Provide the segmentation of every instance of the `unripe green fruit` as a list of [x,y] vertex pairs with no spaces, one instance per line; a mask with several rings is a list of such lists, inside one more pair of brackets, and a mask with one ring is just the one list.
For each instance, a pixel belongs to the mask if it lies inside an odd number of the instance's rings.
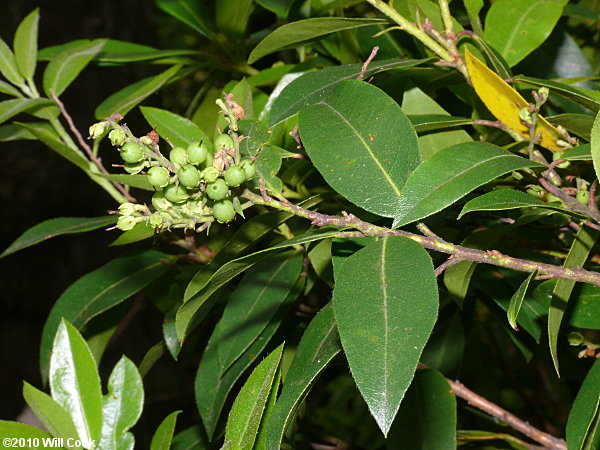
[[587,190],[581,190],[577,192],[577,196],[576,197],[579,202],[586,205],[589,204],[590,198],[590,192]]
[[160,166],[156,166],[149,169],[148,174],[148,180],[151,185],[156,188],[160,188],[164,187],[168,185],[170,180],[170,176],[169,171],[165,168]]
[[176,203],[180,203],[188,199],[188,192],[186,188],[180,184],[171,184],[163,189],[163,193],[165,198],[171,202]]
[[110,125],[107,121],[104,121],[96,123],[89,127],[89,136],[90,138],[95,139],[99,137],[107,130]]
[[119,129],[114,129],[109,133],[108,137],[110,141],[112,146],[118,147],[122,145],[125,141],[126,135],[124,131],[122,129],[118,128]]
[[552,194],[551,194],[547,192],[544,194],[544,198],[546,202],[551,203],[556,202],[560,202],[560,199]]
[[249,180],[253,178],[256,173],[256,166],[253,161],[249,160],[246,160],[242,161],[241,165],[245,172],[246,176],[246,180]]
[[161,214],[154,214],[150,216],[149,223],[153,228],[157,228],[163,225],[164,219]]
[[228,192],[229,188],[227,184],[224,180],[220,178],[211,183],[207,184],[206,188],[206,192],[208,197],[213,200],[223,200],[228,196]]
[[176,147],[171,150],[169,157],[169,160],[174,164],[179,166],[183,166],[188,163],[187,162],[187,154],[186,150],[182,147]]
[[139,138],[140,143],[141,143],[148,146],[152,146],[153,142],[151,138],[150,137],[146,135]]
[[146,165],[146,161],[140,161],[142,162],[132,163],[125,163],[124,165],[124,169],[127,173],[132,174],[137,174],[142,171],[145,167]]
[[227,199],[217,202],[213,206],[213,214],[216,220],[221,223],[226,223],[232,220],[235,216],[235,211],[233,206],[232,201]]
[[236,187],[243,183],[246,179],[246,173],[244,169],[240,166],[236,165],[232,165],[226,170],[224,174],[224,178],[227,184],[231,187]]
[[132,163],[137,163],[141,161],[144,157],[144,150],[138,143],[134,142],[126,142],[121,148],[120,154],[122,158],[125,162]]
[[119,230],[126,231],[130,230],[136,225],[137,221],[135,218],[128,216],[120,216],[117,222],[117,227]]
[[166,199],[163,192],[159,191],[160,192],[155,192],[152,198],[152,204],[157,211],[165,211],[169,208],[174,206],[173,205],[170,201]]
[[227,150],[232,150],[234,147],[234,142],[232,138],[227,134],[221,134],[215,138],[214,142],[215,152],[222,150],[224,148]]
[[208,150],[205,144],[201,143],[194,143],[196,142],[190,144],[187,148],[187,156],[190,163],[194,165],[198,165],[205,161],[207,157]]
[[178,173],[178,178],[181,184],[188,188],[193,188],[197,187],[199,183],[201,178],[200,173],[192,164],[187,164],[181,168]]
[[213,167],[214,155],[210,152],[208,152],[207,155],[204,165],[206,168]]
[[213,182],[214,181],[218,178],[220,173],[219,172],[216,168],[212,167],[207,167],[202,173],[202,177],[205,181],[209,182]]

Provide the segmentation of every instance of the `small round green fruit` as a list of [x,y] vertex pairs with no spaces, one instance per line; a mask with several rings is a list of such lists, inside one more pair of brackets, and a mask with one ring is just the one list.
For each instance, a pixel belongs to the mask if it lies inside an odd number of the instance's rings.
[[183,185],[179,184],[171,184],[163,189],[164,197],[171,202],[176,203],[180,203],[187,200],[189,196],[187,189]]
[[590,200],[590,192],[587,190],[579,190],[577,193],[576,197],[579,202],[585,205],[589,204]]
[[108,136],[112,146],[118,147],[124,144],[126,136],[125,132],[122,129],[119,128],[111,130]]
[[144,149],[138,143],[134,142],[127,142],[121,147],[120,154],[123,160],[128,163],[137,163],[141,161],[144,157]]
[[215,138],[214,142],[215,152],[219,151],[223,149],[228,150],[233,150],[234,148],[234,142],[232,138],[227,134],[220,134]]
[[224,174],[224,178],[227,184],[231,187],[236,187],[243,183],[246,179],[246,174],[245,169],[238,165],[232,165],[226,170]]
[[185,164],[179,171],[177,175],[179,180],[181,184],[188,188],[192,189],[197,187],[200,181],[201,177],[200,173],[194,166],[190,164]]
[[166,199],[163,192],[159,191],[154,193],[152,197],[152,204],[157,211],[165,211],[169,209],[167,208],[173,207],[173,203]]
[[188,160],[191,164],[196,165],[203,163],[206,159],[208,154],[208,150],[206,145],[202,143],[197,143],[195,142],[190,144],[187,148],[187,154]]
[[211,166],[204,169],[202,173],[202,177],[205,181],[210,182],[212,182],[216,180],[219,176],[220,172],[215,168]]
[[141,172],[146,166],[146,161],[140,161],[142,162],[132,163],[125,163],[124,165],[124,169],[127,173],[132,174],[137,174]]
[[208,197],[213,200],[221,200],[225,199],[228,195],[229,188],[227,184],[223,179],[219,178],[213,182],[207,184],[206,188],[206,192]]
[[120,216],[117,222],[117,228],[122,231],[126,231],[130,230],[137,224],[137,220],[133,217],[129,216]]
[[148,180],[151,185],[156,188],[160,188],[164,187],[168,185],[170,180],[170,176],[169,171],[165,168],[161,166],[156,166],[148,169]]
[[256,173],[256,166],[254,162],[250,160],[243,160],[241,164],[241,165],[245,172],[246,176],[246,180],[249,180],[253,178]]
[[216,220],[221,223],[226,223],[231,221],[235,216],[235,211],[231,200],[226,199],[221,201],[216,202],[213,206],[213,214]]
[[188,162],[186,149],[182,147],[176,147],[171,150],[169,157],[169,159],[174,165],[179,166],[184,166]]

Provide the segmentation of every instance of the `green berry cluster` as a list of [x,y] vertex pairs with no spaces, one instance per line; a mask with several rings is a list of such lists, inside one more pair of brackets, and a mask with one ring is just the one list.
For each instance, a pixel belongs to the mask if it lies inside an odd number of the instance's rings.
[[238,196],[244,183],[254,177],[256,169],[253,159],[241,159],[236,141],[229,134],[219,134],[214,141],[214,153],[210,151],[205,142],[193,142],[186,147],[175,147],[171,149],[168,158],[161,153],[156,142],[149,135],[136,139],[127,128],[111,122],[112,130],[107,134],[112,145],[119,148],[120,155],[124,162],[124,170],[131,174],[144,174],[147,178],[148,182],[156,191],[152,198],[153,212],[148,206],[123,203],[117,212],[121,215],[117,223],[117,228],[124,231],[132,229],[137,223],[144,222],[157,229],[180,228],[194,228],[201,223],[199,230],[204,228],[213,221],[224,223],[230,222],[238,214],[242,214],[243,210]]

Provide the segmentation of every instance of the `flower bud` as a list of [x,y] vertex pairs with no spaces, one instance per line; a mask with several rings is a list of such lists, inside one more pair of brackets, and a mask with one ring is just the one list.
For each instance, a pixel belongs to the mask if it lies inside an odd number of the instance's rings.
[[139,142],[147,146],[148,146],[152,147],[153,141],[151,137],[147,136],[143,136],[139,138]]
[[127,216],[122,216],[118,219],[117,223],[117,227],[119,230],[126,231],[130,230],[137,224],[137,220],[133,217]]
[[119,147],[124,144],[126,136],[125,132],[121,129],[120,128],[116,128],[111,131],[108,136],[112,146]]
[[91,139],[95,139],[99,137],[109,128],[110,124],[105,121],[101,121],[103,122],[98,122],[89,127],[89,136]]

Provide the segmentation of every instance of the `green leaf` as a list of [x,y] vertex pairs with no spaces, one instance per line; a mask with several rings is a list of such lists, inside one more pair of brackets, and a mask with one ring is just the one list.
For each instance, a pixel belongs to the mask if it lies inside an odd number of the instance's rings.
[[388,449],[411,448],[409,449],[435,450],[443,448],[449,449],[457,447],[456,434],[457,419],[456,408],[456,397],[452,392],[448,381],[438,372],[434,370],[422,370],[417,373],[402,402],[386,443]]
[[293,4],[295,0],[256,0],[257,3],[263,7],[275,13],[278,17],[282,19],[286,19],[289,13],[290,9]]
[[304,286],[304,282],[302,278],[285,300],[275,315],[260,335],[244,353],[241,357],[237,359],[229,369],[223,372],[219,363],[217,349],[222,336],[220,330],[223,320],[219,322],[213,331],[202,357],[195,380],[195,394],[199,412],[208,435],[211,439],[215,432],[222,409],[229,393],[239,378],[260,355],[279,328],[291,305],[302,291]]
[[455,313],[444,321],[438,322],[421,356],[421,362],[431,368],[440,372],[449,378],[453,378],[457,377],[462,366],[466,340],[464,327],[459,313]]
[[309,43],[323,38],[335,32],[352,29],[377,24],[387,23],[387,20],[377,19],[354,18],[332,17],[321,17],[308,19],[286,24],[277,28],[263,39],[252,51],[248,58],[248,63],[252,64],[261,58],[274,52],[286,49],[303,46]]
[[569,324],[574,327],[600,330],[600,287],[589,284],[582,284],[576,299],[570,300],[573,305],[569,319]]
[[283,185],[281,180],[277,176],[282,163],[282,158],[280,152],[282,149],[273,146],[265,145],[259,153],[255,164],[256,166],[256,175],[253,181],[255,187],[260,187],[260,178],[264,179],[266,189],[270,192],[277,193],[281,193]]
[[110,225],[116,222],[116,216],[103,216],[94,218],[59,218],[47,220],[36,225],[26,231],[13,242],[0,256],[1,258],[49,239],[60,235],[81,233],[90,231]]
[[193,122],[185,118],[166,110],[152,107],[139,107],[142,113],[148,122],[164,140],[168,138],[175,146],[187,147],[193,141],[198,142],[202,141],[206,143],[207,147],[212,151],[213,147],[211,139]]
[[395,101],[375,86],[359,81],[345,81],[340,83],[321,101],[302,110],[299,119],[299,128],[304,146],[312,162],[332,188],[356,205],[370,212],[386,217],[398,216],[398,206],[402,197],[402,188],[411,171],[419,164],[419,152],[416,134],[409,121]]
[[24,85],[24,80],[18,69],[16,64],[15,57],[12,51],[5,41],[0,38],[0,72],[6,80],[15,85],[20,86]]
[[24,78],[31,81],[35,72],[37,57],[39,13],[39,8],[37,8],[22,20],[15,33],[13,45],[15,54],[15,59],[17,67]]
[[421,133],[443,129],[452,128],[462,125],[472,124],[473,120],[460,117],[455,117],[444,114],[410,114],[407,116],[417,133]]
[[305,331],[299,344],[292,362],[287,372],[282,392],[273,409],[266,425],[266,449],[280,448],[285,431],[295,415],[298,408],[303,400],[318,377],[331,361],[341,350],[337,329],[332,307],[329,303],[314,317]]
[[176,65],[155,76],[149,77],[139,81],[118,91],[107,98],[97,107],[94,114],[98,120],[108,117],[115,112],[125,116],[130,110],[159,89],[179,71],[182,66]]
[[265,407],[272,391],[278,387],[274,385],[274,380],[279,368],[279,365],[283,351],[283,344],[278,347],[256,367],[238,394],[230,412],[225,433],[225,442],[223,448],[232,449],[252,449],[258,432]]
[[567,2],[566,0],[499,0],[493,4],[487,14],[485,24],[485,40],[503,55],[511,67],[515,65],[543,43],[551,33],[562,13],[563,8]]
[[548,87],[550,90],[550,95],[556,95],[571,101],[588,109],[594,112],[598,112],[600,109],[600,98],[593,97],[590,95],[592,91],[585,91],[567,84],[553,81],[519,75],[514,78],[517,82],[536,87]]
[[583,144],[566,151],[561,158],[569,160],[582,160],[587,161],[592,160],[591,149],[591,144]]
[[119,257],[96,270],[85,275],[75,282],[61,295],[52,308],[44,327],[40,349],[40,367],[42,378],[46,378],[52,340],[62,318],[72,323],[75,328],[80,329],[90,320],[97,315],[122,302],[145,287],[170,268],[164,263],[170,259],[168,255],[153,250],[149,250]]
[[217,28],[233,42],[242,39],[245,33],[249,18],[253,10],[253,0],[216,0],[215,7],[215,15]]
[[[37,137],[31,132],[19,125],[12,124],[10,125],[4,125],[0,126],[0,142],[22,140],[37,140]],[[58,135],[48,122],[31,122],[27,124],[34,128],[38,128],[51,135],[57,140],[59,139]]]
[[249,269],[235,291],[231,294],[223,314],[218,351],[219,360],[222,372],[226,371],[247,349],[258,337],[263,331],[293,288],[302,268],[302,256],[296,252],[291,253],[285,252],[271,257]]
[[464,5],[471,24],[474,32],[478,35],[483,35],[483,30],[481,22],[479,16],[479,14],[484,4],[483,0],[463,0]]
[[90,162],[77,150],[65,145],[62,141],[57,138],[56,134],[44,128],[36,127],[26,123],[19,123],[17,124],[30,132],[45,144],[57,153],[87,173],[90,169]]
[[[269,123],[270,127],[282,122],[296,114],[303,108],[318,102],[323,98],[339,83],[343,81],[357,79],[362,70],[362,64],[354,64],[326,68],[316,71],[307,73],[289,83],[275,99],[270,111]],[[373,61],[364,73],[367,80],[372,74],[395,69],[407,69],[427,62],[432,59],[409,60],[399,59],[390,59],[379,61]]]
[[139,366],[139,372],[141,377],[144,378],[157,361],[165,354],[166,350],[166,345],[164,341],[160,341],[149,349],[144,356]]
[[517,320],[520,311],[528,288],[531,281],[537,275],[537,269],[536,271],[531,272],[512,297],[510,301],[507,313],[508,322],[515,331],[518,331]]
[[154,192],[157,190],[148,182],[148,178],[146,175],[130,174],[103,174],[101,173],[97,175],[108,180],[136,188]]
[[46,430],[55,437],[62,437],[65,441],[71,438],[75,440],[78,439],[78,434],[69,412],[59,404],[50,396],[34,387],[26,382],[24,382],[23,389],[23,396],[27,403]]
[[128,430],[135,425],[142,412],[144,400],[144,393],[141,376],[134,363],[123,355],[111,373],[108,383],[108,393],[103,398],[102,412],[103,416],[102,430],[99,448],[104,449],[134,449],[134,436]]
[[92,441],[99,442],[102,426],[102,397],[99,377],[94,359],[84,339],[74,327],[64,319],[60,319],[60,324],[57,328],[52,347],[49,368],[49,379],[52,396],[57,402],[70,413],[80,438],[85,444]]
[[[52,436],[46,432],[36,427],[22,423],[10,421],[0,420],[0,437],[4,441],[6,438],[11,440],[6,442],[14,443],[14,448],[25,448],[38,450],[39,449],[46,449],[55,448],[44,445],[36,445],[28,446],[26,441],[24,442],[27,446],[21,447],[19,439],[38,439],[42,444],[44,439],[52,440]],[[5,445],[5,448],[11,448],[11,445]],[[37,442],[32,441],[32,445]]]
[[102,49],[106,43],[106,39],[97,39],[85,43],[72,48],[67,49],[51,60],[44,72],[43,81],[44,91],[49,98],[53,91],[56,96],[60,96],[86,66]]
[[[573,289],[576,281],[559,279],[553,291],[551,303],[548,314],[548,335],[550,351],[556,372],[560,377],[558,356],[557,352],[558,348],[558,336],[562,320]],[[600,231],[590,229],[586,227],[581,227],[574,239],[566,259],[563,265],[566,268],[581,268],[586,261],[590,252],[600,233]]]
[[0,81],[0,93],[2,93],[16,97],[22,98],[23,94],[16,88],[12,85],[8,83],[1,80]]
[[520,191],[502,189],[486,193],[467,202],[459,214],[458,219],[470,212],[477,211],[493,211],[513,209],[527,207],[532,207],[552,210],[570,214],[570,212],[559,206],[544,202],[535,197]]
[[600,113],[599,111],[595,118],[591,133],[591,139],[590,143],[591,147],[591,153],[594,169],[597,177],[600,179]]
[[116,239],[109,245],[112,246],[116,246],[127,245],[144,240],[153,236],[156,234],[156,230],[148,224],[144,222],[137,224],[130,230],[124,232]]
[[193,426],[177,434],[173,439],[171,445],[171,450],[209,450],[210,447],[200,430],[200,426]]
[[213,34],[212,31],[211,14],[206,2],[202,0],[155,0],[155,4],[161,9],[172,16],[176,18],[196,31],[204,36],[209,37]]
[[171,447],[171,442],[173,438],[177,417],[182,411],[175,411],[167,416],[159,426],[153,436],[151,443],[150,450],[169,450]]
[[403,188],[403,193],[393,227],[401,226],[426,217],[443,209],[478,187],[506,173],[526,167],[539,167],[539,164],[513,154],[492,144],[480,142],[468,142],[444,149],[435,154],[429,159],[420,164],[408,178]]
[[569,415],[566,428],[566,436],[568,448],[573,450],[598,448],[600,441],[600,431],[597,425],[599,419],[600,409],[600,358],[593,365],[580,388]]
[[432,262],[427,252],[416,242],[400,237],[388,237],[369,245],[350,256],[336,272],[333,296],[333,306],[342,344],[354,379],[373,416],[383,433],[387,435],[406,391],[412,381],[417,364],[437,318],[438,304],[438,290]]
[[591,132],[594,121],[594,117],[586,114],[573,114],[569,113],[567,114],[561,114],[554,116],[547,117],[548,122],[555,126],[561,126],[571,133],[588,141],[590,140]]
[[207,284],[197,293],[186,302],[178,311],[176,317],[176,326],[177,336],[180,340],[184,340],[188,335],[193,327],[195,316],[200,313],[203,305],[215,292],[235,277],[272,254],[285,248],[331,237],[337,233],[337,230],[324,229],[320,229],[313,232],[308,232],[288,240],[269,248],[264,249],[246,256],[232,260],[218,269],[212,276]]
[[41,98],[28,99],[22,98],[17,98],[0,102],[0,123],[5,122],[16,115],[22,112],[26,112],[34,108],[38,108],[42,106],[54,105],[49,99]]

